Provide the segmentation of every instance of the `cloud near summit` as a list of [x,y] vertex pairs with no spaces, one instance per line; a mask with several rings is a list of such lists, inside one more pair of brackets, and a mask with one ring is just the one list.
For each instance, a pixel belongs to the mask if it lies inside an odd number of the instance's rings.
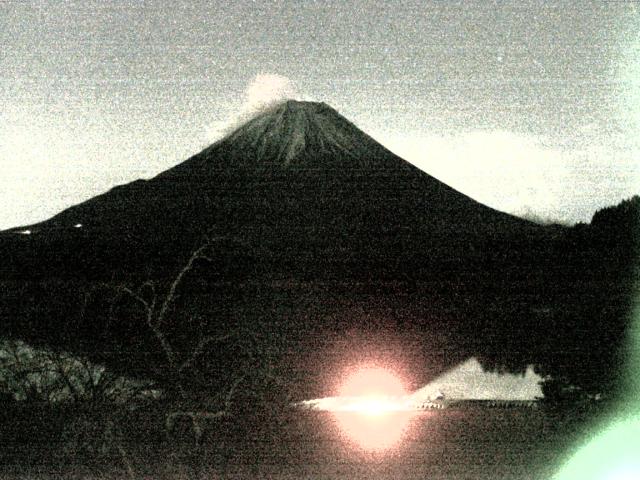
[[262,73],[255,76],[245,90],[245,102],[242,109],[250,113],[263,111],[263,110],[288,99],[296,99],[298,95],[297,89],[291,80],[284,76],[276,74],[264,74]]
[[208,129],[206,138],[210,141],[218,140],[261,113],[284,101],[291,99],[299,99],[300,95],[292,80],[285,76],[271,73],[260,73],[249,82],[243,93],[243,102],[238,110],[229,114],[225,120],[214,122]]

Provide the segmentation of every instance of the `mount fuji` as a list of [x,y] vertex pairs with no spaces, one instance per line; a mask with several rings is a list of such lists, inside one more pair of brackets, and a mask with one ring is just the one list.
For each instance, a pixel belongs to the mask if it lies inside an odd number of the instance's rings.
[[[579,312],[581,299],[572,290],[579,272],[584,230],[540,225],[489,208],[448,186],[387,150],[325,103],[287,101],[268,109],[203,151],[155,177],[123,185],[65,210],[46,221],[0,232],[0,249],[5,252],[0,278],[6,290],[0,334],[81,353],[125,373],[163,379],[164,352],[144,321],[144,305],[160,305],[172,294],[163,313],[164,331],[178,353],[189,351],[195,339],[244,331],[243,337],[200,353],[198,366],[211,388],[234,371],[268,363],[307,397],[327,392],[330,373],[355,362],[367,361],[398,365],[417,386],[473,355],[490,367],[521,371],[551,352],[544,349],[545,329],[565,324],[560,310],[574,304]],[[250,338],[270,360],[253,358],[256,345],[246,346]]]

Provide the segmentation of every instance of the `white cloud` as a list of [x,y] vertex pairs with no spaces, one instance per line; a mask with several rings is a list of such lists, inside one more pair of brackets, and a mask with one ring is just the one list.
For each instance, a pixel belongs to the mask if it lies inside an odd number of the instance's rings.
[[231,132],[241,125],[257,115],[288,99],[296,99],[300,98],[299,92],[291,79],[282,75],[270,73],[260,73],[251,80],[244,91],[243,102],[238,110],[229,112],[224,120],[214,121],[207,130],[206,134],[208,143],[218,140]]
[[593,147],[583,150],[569,149],[548,145],[538,138],[505,131],[494,130],[445,135],[401,134],[383,133],[374,136],[392,151],[443,182],[484,204],[512,214],[533,216],[543,220],[571,223],[582,221],[588,222],[596,209],[611,205],[636,193],[640,178],[637,161],[633,152],[615,150],[604,147]]
[[276,74],[266,74],[260,73],[250,83],[245,91],[245,100],[244,109],[249,112],[260,111],[270,107],[284,100],[289,99],[296,98],[297,94],[297,90],[290,79],[284,76]]

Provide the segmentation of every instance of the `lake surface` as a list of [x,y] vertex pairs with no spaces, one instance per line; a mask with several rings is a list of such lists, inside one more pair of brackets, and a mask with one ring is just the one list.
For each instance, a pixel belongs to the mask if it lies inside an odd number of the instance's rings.
[[[10,465],[0,463],[0,478],[47,479],[102,479],[123,478],[160,479],[272,479],[277,480],[310,479],[395,479],[549,479],[564,462],[589,424],[580,418],[580,412],[559,414],[536,408],[479,408],[462,410],[451,409],[416,412],[407,420],[407,412],[376,418],[367,418],[358,413],[347,413],[354,417],[346,423],[332,412],[312,411],[289,412],[279,423],[256,421],[239,425],[236,418],[209,423],[198,448],[194,447],[188,424],[181,435],[168,439],[162,427],[161,416],[128,418],[121,422],[120,428],[127,429],[119,444],[106,442],[107,454],[99,454],[102,442],[93,437],[97,461],[72,448],[55,465],[50,461],[55,448],[48,448],[60,439],[49,436],[50,443],[28,439],[21,445],[12,446],[26,450],[28,455]],[[407,423],[399,436],[396,426]],[[101,428],[95,427],[96,434],[104,435]]]
[[[487,409],[472,411],[441,410],[421,412],[413,416],[402,437],[379,448],[375,448],[375,438],[385,440],[385,430],[393,437],[397,434],[389,423],[382,422],[381,431],[375,432],[372,426],[368,444],[351,435],[348,428],[330,412],[303,412],[280,440],[257,435],[250,440],[251,447],[229,458],[224,471],[225,478],[324,479],[536,479],[549,479],[565,459],[581,427],[569,417],[562,417],[534,409]],[[396,419],[399,424],[404,419]]]

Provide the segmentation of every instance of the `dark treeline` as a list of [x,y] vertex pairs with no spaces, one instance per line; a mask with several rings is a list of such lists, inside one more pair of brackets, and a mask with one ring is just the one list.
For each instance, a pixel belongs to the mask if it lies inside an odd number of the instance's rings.
[[537,372],[549,380],[542,386],[545,395],[554,400],[568,399],[572,396],[616,396],[624,386],[621,381],[628,366],[629,333],[638,299],[640,244],[640,197],[635,196],[615,206],[602,209],[595,213],[590,224],[578,224],[565,230],[559,235],[547,257],[552,261],[546,265],[539,291],[539,295],[529,307],[529,313],[514,317],[512,321],[520,323],[518,328],[505,328],[505,323],[499,329],[506,338],[498,344],[504,348],[488,355],[484,362],[489,368],[514,370],[509,366],[522,352],[527,362],[535,365]]

